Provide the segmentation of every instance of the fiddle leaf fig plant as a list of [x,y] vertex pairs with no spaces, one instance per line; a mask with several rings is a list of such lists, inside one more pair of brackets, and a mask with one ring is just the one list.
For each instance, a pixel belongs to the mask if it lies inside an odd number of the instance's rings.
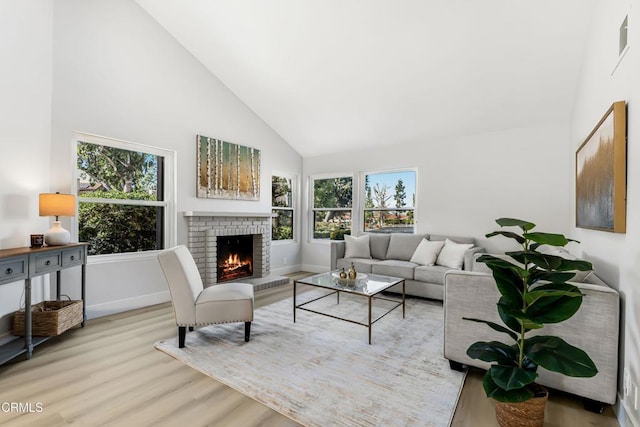
[[507,257],[483,255],[477,261],[485,263],[492,272],[498,290],[501,296],[497,304],[498,314],[504,325],[480,319],[464,318],[468,320],[483,323],[511,339],[509,344],[497,341],[473,343],[467,350],[467,356],[493,364],[484,376],[483,385],[487,396],[501,402],[523,402],[535,396],[537,372],[539,366],[551,371],[574,377],[593,377],[598,372],[593,360],[582,350],[569,344],[559,337],[540,334],[528,337],[529,332],[542,329],[545,324],[558,323],[571,318],[581,306],[583,295],[577,287],[569,283],[577,271],[592,270],[592,264],[583,260],[573,260],[540,251],[541,246],[563,247],[570,242],[578,242],[559,234],[534,232],[535,223],[511,218],[500,218],[495,221],[502,227],[519,227],[520,233],[501,230],[490,233],[485,237],[502,236],[514,240],[521,246],[520,250],[506,253]]

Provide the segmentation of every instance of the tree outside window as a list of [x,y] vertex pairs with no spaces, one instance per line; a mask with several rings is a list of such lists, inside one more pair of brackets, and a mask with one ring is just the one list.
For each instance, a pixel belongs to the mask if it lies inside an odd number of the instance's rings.
[[272,213],[276,215],[272,219],[272,240],[294,240],[294,219],[293,182],[292,178],[274,175],[272,178]]
[[353,182],[352,177],[333,177],[329,178],[321,178],[313,179],[313,239],[343,239],[343,234],[351,234],[352,208],[352,184]]
[[[379,173],[368,173],[364,175],[364,216],[363,231],[376,233],[388,233],[393,232],[414,233],[414,220],[416,171],[394,171]],[[410,194],[410,200],[406,200]]]
[[164,248],[165,213],[167,205],[164,199],[164,157],[143,151],[130,150],[101,144],[79,141],[77,145],[77,167],[79,215],[79,241],[89,242],[89,255],[123,253],[156,250]]

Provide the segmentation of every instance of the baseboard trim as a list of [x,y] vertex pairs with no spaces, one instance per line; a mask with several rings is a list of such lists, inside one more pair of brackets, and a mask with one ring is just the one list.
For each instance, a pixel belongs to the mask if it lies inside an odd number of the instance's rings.
[[271,270],[270,274],[277,275],[284,275],[294,273],[301,271],[301,266],[302,265],[298,264],[297,265],[293,265],[280,268],[274,269]]
[[303,264],[302,267],[302,271],[316,273],[320,273],[325,272],[329,270],[327,266],[321,266],[315,265]]
[[632,402],[626,402],[631,399],[623,399],[621,394],[618,392],[618,399],[617,403],[613,407],[620,427],[640,427],[640,421],[636,418],[632,407],[629,406]]
[[91,305],[87,305],[86,310],[88,319],[96,318],[140,308],[158,304],[170,301],[170,295],[169,291],[156,292],[158,293],[144,295],[100,304]]

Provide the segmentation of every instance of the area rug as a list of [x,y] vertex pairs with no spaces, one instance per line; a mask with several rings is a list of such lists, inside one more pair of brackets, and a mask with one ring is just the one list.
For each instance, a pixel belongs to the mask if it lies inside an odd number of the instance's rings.
[[[186,347],[179,350],[176,338],[156,342],[156,348],[250,397],[305,426],[322,427],[333,425],[350,426],[449,426],[464,380],[464,374],[450,369],[442,355],[443,341],[443,309],[440,303],[407,298],[405,320],[399,307],[373,325],[372,344],[368,344],[366,327],[308,312],[298,310],[295,324],[292,315],[292,300],[288,299],[257,309],[252,326],[250,342],[244,343],[244,327],[241,323],[208,326],[187,334]],[[367,313],[367,299],[342,293],[338,305],[334,296],[311,303],[314,309],[325,310],[357,320],[364,320]],[[374,301],[374,317],[389,306],[386,301]],[[309,292],[299,297],[308,300],[317,294]]]

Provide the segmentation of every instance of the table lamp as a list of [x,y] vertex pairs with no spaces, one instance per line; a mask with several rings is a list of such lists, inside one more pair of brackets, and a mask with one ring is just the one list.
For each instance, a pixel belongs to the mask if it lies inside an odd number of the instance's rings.
[[59,216],[67,216],[71,217],[75,216],[75,196],[68,194],[61,194],[58,192],[54,193],[44,193],[39,195],[39,216],[55,216],[56,218],[51,227],[45,235],[45,243],[52,246],[61,245],[67,245],[70,241],[70,232],[62,227]]

